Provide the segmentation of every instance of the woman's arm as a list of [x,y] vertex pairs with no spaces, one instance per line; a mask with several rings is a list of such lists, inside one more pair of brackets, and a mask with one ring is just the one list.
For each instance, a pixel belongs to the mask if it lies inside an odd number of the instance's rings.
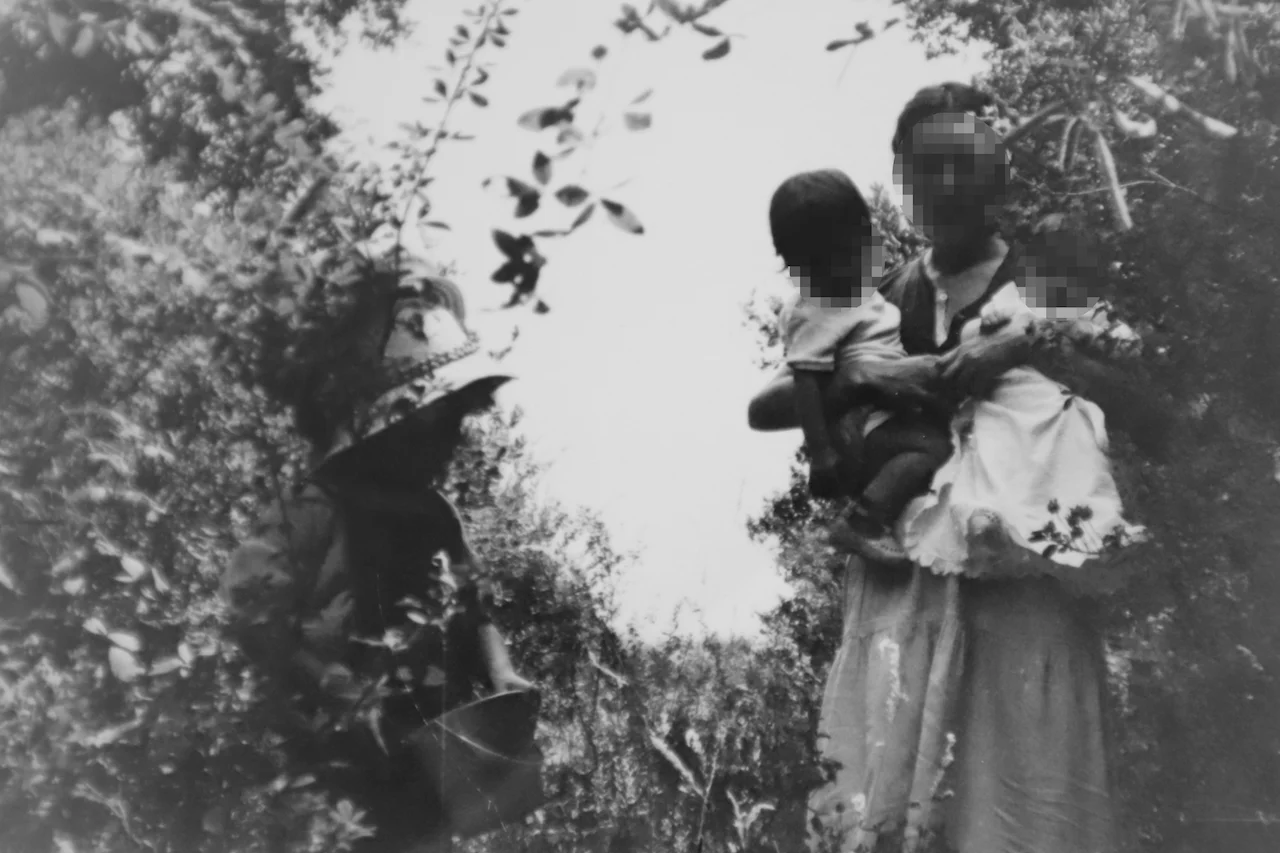
[[[923,355],[883,362],[868,362],[851,369],[843,367],[835,374],[828,390],[828,402],[837,411],[848,411],[868,402],[868,391],[889,405],[935,404],[937,391],[946,386],[940,382],[942,364],[937,356]],[[800,428],[801,424],[797,404],[796,380],[788,368],[775,376],[751,401],[748,408],[748,424],[754,431],[778,431]]]
[[987,335],[983,334],[963,343],[940,358],[937,381],[940,393],[956,402],[969,397],[981,398],[989,395],[1002,374],[1013,368],[1027,364],[1031,357],[1035,338],[1031,335]]

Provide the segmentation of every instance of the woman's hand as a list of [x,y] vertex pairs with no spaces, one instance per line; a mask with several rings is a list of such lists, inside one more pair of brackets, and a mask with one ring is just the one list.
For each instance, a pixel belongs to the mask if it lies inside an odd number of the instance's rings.
[[1034,338],[1030,335],[987,336],[983,335],[962,344],[945,357],[939,381],[952,399],[981,398],[989,395],[1002,375],[1009,370],[1026,364],[1031,355]]

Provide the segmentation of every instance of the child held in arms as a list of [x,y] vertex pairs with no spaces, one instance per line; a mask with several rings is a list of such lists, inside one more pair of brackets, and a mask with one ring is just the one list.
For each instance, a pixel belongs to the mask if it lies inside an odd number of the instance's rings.
[[868,205],[850,178],[838,169],[801,173],[782,182],[770,204],[770,224],[775,248],[788,268],[797,290],[779,320],[786,361],[795,378],[798,412],[810,458],[810,491],[819,498],[849,497],[850,501],[829,530],[832,543],[882,563],[904,563],[908,557],[891,526],[908,502],[927,488],[934,473],[952,453],[946,420],[929,406],[912,408],[883,398],[857,397],[852,403],[836,404],[828,390],[836,373],[856,374],[868,364],[908,358],[900,338],[900,312],[876,291],[882,249]]

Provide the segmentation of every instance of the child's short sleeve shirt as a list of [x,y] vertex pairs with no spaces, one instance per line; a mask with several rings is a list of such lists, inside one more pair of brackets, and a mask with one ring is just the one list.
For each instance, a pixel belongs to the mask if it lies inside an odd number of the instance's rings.
[[906,355],[900,336],[901,316],[899,310],[878,293],[874,292],[855,307],[833,306],[797,294],[780,319],[780,327],[786,362],[792,369],[819,372],[834,372],[838,366],[859,361],[879,361],[900,359]]

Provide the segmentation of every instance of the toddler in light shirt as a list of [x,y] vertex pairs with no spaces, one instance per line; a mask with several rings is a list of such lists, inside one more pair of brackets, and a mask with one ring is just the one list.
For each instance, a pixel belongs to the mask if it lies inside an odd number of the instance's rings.
[[868,396],[853,405],[836,406],[829,394],[831,379],[839,372],[853,378],[866,363],[895,361],[908,357],[899,336],[900,312],[877,292],[879,243],[867,203],[848,176],[834,169],[793,175],[776,190],[769,210],[774,247],[788,267],[798,290],[779,320],[786,363],[794,375],[799,418],[811,459],[810,491],[820,498],[848,497],[850,502],[830,529],[832,543],[883,563],[906,562],[906,553],[892,532],[892,525],[909,500],[927,489],[934,472],[950,457],[951,445],[945,420],[905,408],[894,411]]

